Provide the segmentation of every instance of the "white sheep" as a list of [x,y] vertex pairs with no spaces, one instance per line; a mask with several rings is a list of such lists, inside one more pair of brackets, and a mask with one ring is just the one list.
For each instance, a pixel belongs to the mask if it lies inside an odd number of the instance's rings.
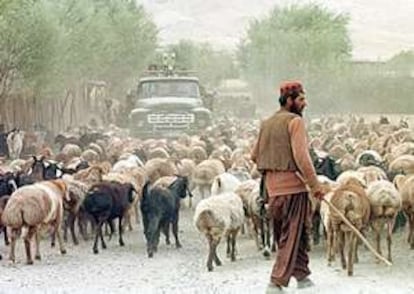
[[242,182],[252,179],[252,177],[250,173],[250,171],[247,167],[239,166],[234,166],[236,167],[231,167],[227,172],[231,174],[241,181]]
[[344,184],[350,180],[348,179],[354,179],[360,183],[365,189],[367,185],[365,178],[364,173],[357,171],[351,170],[347,170],[340,174],[336,180],[337,183],[340,184]]
[[120,160],[116,162],[112,168],[112,171],[116,172],[120,172],[125,169],[131,168],[135,168],[142,167],[144,166],[143,162],[137,156],[133,154],[128,154],[120,158]]
[[201,200],[198,204],[195,210],[194,223],[198,230],[206,236],[209,246],[209,252],[207,262],[208,271],[213,271],[213,259],[217,267],[222,264],[217,255],[216,249],[222,237],[227,237],[227,256],[231,258],[231,261],[235,261],[236,257],[236,237],[244,221],[244,212],[242,200],[237,194],[231,192],[225,193]]
[[220,194],[226,192],[234,192],[236,189],[241,183],[241,182],[238,178],[231,174],[226,172],[219,175],[214,178],[213,181],[211,188],[211,195],[215,195]]
[[365,166],[357,169],[357,172],[361,172],[364,176],[365,183],[368,185],[373,182],[380,180],[387,180],[387,175],[384,170],[376,166]]

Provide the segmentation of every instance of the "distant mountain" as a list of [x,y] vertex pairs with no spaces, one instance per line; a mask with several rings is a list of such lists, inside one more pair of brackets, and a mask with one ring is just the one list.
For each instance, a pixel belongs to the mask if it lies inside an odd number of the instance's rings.
[[[201,41],[209,41],[219,48],[227,47],[233,49],[245,32],[251,19],[263,17],[275,4],[284,5],[294,2],[289,0],[144,0],[137,0],[151,13],[160,30],[161,41],[166,44],[175,42],[181,39],[189,39]],[[355,59],[386,59],[404,49],[414,49],[414,0],[319,0],[318,2],[334,11],[349,13],[351,20],[349,27],[354,48],[353,54]],[[294,3],[304,3],[309,1],[297,0]]]

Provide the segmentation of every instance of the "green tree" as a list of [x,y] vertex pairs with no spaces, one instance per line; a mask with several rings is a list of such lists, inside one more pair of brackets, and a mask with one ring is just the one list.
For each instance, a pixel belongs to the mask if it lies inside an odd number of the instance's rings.
[[65,95],[63,90],[80,86],[87,79],[98,79],[105,80],[110,83],[114,95],[120,95],[133,76],[137,75],[144,67],[153,54],[157,44],[157,28],[141,6],[137,6],[134,1],[120,0],[95,1],[91,0],[78,1],[72,0],[40,0],[34,1],[26,0],[6,1],[2,0],[0,6],[0,98],[6,96],[14,88],[24,88],[33,90],[38,97],[53,97]]
[[174,52],[176,55],[176,68],[196,71],[202,82],[211,87],[217,86],[222,79],[237,77],[239,73],[235,61],[235,57],[231,52],[223,50],[214,50],[210,43],[198,43],[187,40],[182,40],[176,44],[171,45],[167,47],[167,51]]
[[407,51],[403,51],[397,54],[390,59],[387,63],[390,70],[394,70],[398,72],[401,75],[409,76],[413,71],[414,69],[414,50],[409,50]]
[[259,101],[268,105],[271,100],[274,105],[276,98],[275,90],[281,80],[290,79],[299,79],[303,81],[310,96],[318,97],[316,103],[312,103],[312,110],[321,110],[326,106],[335,91],[332,83],[340,74],[351,55],[351,45],[347,29],[348,17],[342,14],[335,14],[320,6],[311,4],[301,6],[295,5],[281,8],[276,6],[268,16],[262,19],[252,21],[245,37],[240,43],[238,53],[238,58],[243,75],[252,86]]

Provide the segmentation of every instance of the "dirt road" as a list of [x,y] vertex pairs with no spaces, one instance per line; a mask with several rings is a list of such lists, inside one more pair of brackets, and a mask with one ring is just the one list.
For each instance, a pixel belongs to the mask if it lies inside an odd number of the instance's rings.
[[[219,255],[223,262],[223,266],[215,268],[214,272],[207,272],[205,264],[207,253],[207,247],[204,237],[198,234],[192,223],[192,211],[184,209],[181,216],[181,237],[183,248],[178,250],[173,246],[166,247],[163,237],[158,252],[152,260],[146,257],[145,243],[141,227],[136,228],[131,232],[126,233],[126,247],[118,247],[116,236],[108,244],[108,249],[100,251],[99,255],[92,254],[92,241],[82,242],[78,247],[68,243],[68,254],[62,257],[56,248],[51,249],[47,241],[40,243],[43,260],[31,266],[24,265],[24,253],[21,240],[19,240],[17,255],[18,262],[11,266],[7,260],[8,250],[1,241],[0,250],[5,259],[0,262],[0,293],[159,293],[264,293],[274,259],[265,261],[255,248],[254,241],[244,235],[239,239],[238,260],[232,264],[225,256],[225,247],[223,242],[219,249]],[[394,239],[394,266],[389,268],[378,264],[364,248],[360,249],[361,261],[354,267],[355,276],[350,278],[338,266],[326,267],[322,244],[315,247],[311,254],[311,269],[316,287],[300,291],[296,289],[296,282],[292,281],[286,293],[348,293],[414,293],[414,251],[409,250],[403,233],[397,233]]]

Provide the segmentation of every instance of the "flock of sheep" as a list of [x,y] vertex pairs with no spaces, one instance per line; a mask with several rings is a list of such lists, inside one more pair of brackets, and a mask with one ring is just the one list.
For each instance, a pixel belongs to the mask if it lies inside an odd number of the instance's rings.
[[[125,226],[131,229],[142,220],[142,230],[146,238],[148,256],[152,257],[157,250],[161,232],[165,235],[168,244],[170,228],[174,234],[176,248],[181,247],[178,234],[180,204],[188,194],[190,206],[195,200],[194,225],[206,237],[209,247],[206,267],[210,271],[222,264],[216,249],[223,237],[227,244],[227,255],[233,262],[236,258],[237,235],[246,229],[267,257],[271,248],[259,238],[264,229],[260,222],[269,221],[263,214],[264,203],[259,194],[260,175],[250,158],[250,153],[257,137],[258,123],[226,119],[205,130],[202,134],[191,136],[183,135],[175,140],[130,138],[124,130],[113,127],[108,131],[80,135],[78,130],[59,136],[57,148],[46,142],[37,148],[36,156],[26,159],[17,159],[0,165],[0,204],[1,224],[4,228],[6,245],[11,241],[10,260],[15,261],[14,249],[17,237],[21,235],[24,240],[28,264],[32,263],[31,243],[36,240],[35,258],[40,259],[39,244],[43,232],[47,229],[53,246],[57,237],[61,254],[66,252],[64,242],[69,228],[74,244],[78,243],[77,230],[86,240],[90,227],[96,236],[92,252],[98,253],[98,240],[105,249],[103,228],[111,237],[115,231],[113,220],[118,219],[119,245],[124,246],[122,235]],[[320,178],[329,192],[324,198],[335,206],[359,230],[368,237],[373,231],[377,250],[381,253],[381,233],[385,226],[387,239],[387,259],[392,260],[392,235],[397,215],[405,214],[409,229],[408,243],[414,250],[414,131],[405,124],[395,124],[385,121],[370,123],[361,118],[327,117],[309,122],[309,147],[316,153],[315,164],[330,158],[341,172],[338,178],[319,169]],[[339,252],[342,267],[352,276],[354,262],[358,261],[358,241],[355,235],[337,214],[324,203],[311,198],[314,220],[321,219],[326,237],[327,260],[330,264]],[[319,234],[318,221],[314,221],[314,234]],[[345,258],[345,246],[349,252]]]

